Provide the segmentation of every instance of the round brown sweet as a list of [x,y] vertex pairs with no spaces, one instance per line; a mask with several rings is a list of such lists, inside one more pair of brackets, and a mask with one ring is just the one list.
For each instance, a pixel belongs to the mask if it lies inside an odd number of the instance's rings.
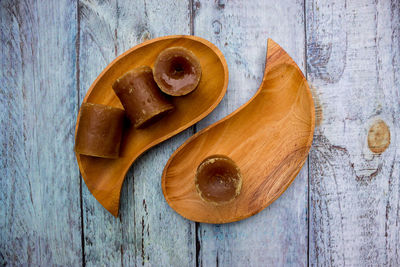
[[147,66],[140,66],[126,73],[115,81],[113,85],[112,84],[113,89],[120,100],[126,112],[127,116],[133,124],[135,128],[143,128],[158,120],[174,108],[173,104],[165,97],[159,89],[153,78],[153,74],[151,68]]
[[202,161],[197,170],[195,178],[195,185],[198,193],[203,201],[217,205],[226,204],[232,202],[240,193],[242,185],[242,177],[239,168],[233,160],[226,156],[222,155],[214,155],[208,157]]
[[153,72],[156,83],[163,92],[169,95],[176,96],[180,96],[188,94],[194,90],[195,90],[199,83],[201,76],[201,67],[199,59],[188,49],[181,47],[172,47],[167,49],[166,49],[159,54],[154,65]]
[[80,110],[79,117],[79,122],[75,142],[75,150],[78,154],[106,158],[118,158],[121,140],[123,131],[124,117],[125,112],[121,109],[109,106],[99,104],[87,103],[83,103]]

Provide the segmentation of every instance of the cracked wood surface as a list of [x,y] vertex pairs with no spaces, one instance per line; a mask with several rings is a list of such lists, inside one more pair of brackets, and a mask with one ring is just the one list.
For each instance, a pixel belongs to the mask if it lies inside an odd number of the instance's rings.
[[[0,122],[1,162],[0,175],[0,265],[18,266],[23,265],[198,266],[400,266],[400,261],[400,27],[400,4],[397,0],[326,1],[316,0],[254,1],[224,0],[208,1],[104,0],[20,1],[2,0],[0,4],[1,67],[0,72]],[[317,114],[317,124],[314,142],[308,162],[288,190],[267,209],[244,221],[223,225],[197,224],[183,219],[167,205],[162,195],[160,181],[162,169],[172,152],[196,131],[222,118],[246,102],[256,91],[262,79],[267,37],[271,37],[289,53],[306,75],[313,90]],[[230,75],[227,94],[215,111],[194,127],[148,151],[133,165],[122,187],[120,217],[114,218],[93,198],[80,176],[73,152],[73,134],[78,108],[89,86],[105,66],[121,53],[144,40],[170,34],[194,34],[209,40],[219,47],[227,59]]]
[[[310,219],[309,238],[310,264],[316,266],[400,266],[400,148],[399,144],[400,132],[400,72],[399,1],[349,1],[343,0],[330,3],[323,1],[306,1],[306,32],[308,80],[315,90],[320,108],[320,125],[316,128],[314,144],[309,157],[310,175]],[[384,145],[390,142],[386,149]]]
[[[226,96],[221,103],[212,114],[198,124],[198,129],[203,128],[227,115],[245,103],[252,97],[259,87],[263,77],[267,44],[266,38],[270,37],[291,55],[300,68],[304,73],[305,68],[304,25],[304,14],[303,1],[289,1],[282,1],[278,4],[271,1],[250,1],[246,4],[242,1],[195,1],[194,18],[194,33],[211,41],[219,47],[227,59],[229,70],[229,84]],[[291,265],[296,266],[307,266],[307,163],[306,163],[294,182],[280,198],[258,214],[245,220],[224,225],[199,224],[197,228],[197,235],[199,247],[198,256],[198,265],[203,266],[258,266],[266,264],[273,266]]]
[[75,123],[78,108],[77,97],[75,44],[77,31],[77,21],[69,19],[76,17],[76,3],[61,2],[42,5],[32,1],[13,2],[9,1],[0,1],[1,54],[0,83],[0,138],[1,142],[0,175],[0,265],[19,265],[28,263],[32,265],[46,265],[50,263],[58,265],[78,265],[82,263],[80,201],[80,177],[72,152]]
[[[178,215],[170,210],[163,197],[160,184],[160,179],[163,167],[169,157],[179,144],[188,138],[194,130],[190,129],[142,155],[135,163],[127,175],[121,193],[121,204],[119,218],[115,218],[102,207],[91,194],[84,184],[82,189],[84,229],[84,243],[85,261],[87,265],[96,266],[107,264],[114,266],[118,264],[127,266],[138,265],[185,265],[194,262],[195,257],[193,253],[195,245],[193,233],[194,223],[183,219]],[[79,50],[79,67],[80,87],[79,96],[81,102],[91,84],[97,76],[115,57],[144,40],[175,33],[190,34],[190,14],[187,3],[176,1],[164,1],[161,9],[158,1],[133,2],[129,1],[105,1],[101,2],[87,1],[80,1],[79,8],[80,41]]]

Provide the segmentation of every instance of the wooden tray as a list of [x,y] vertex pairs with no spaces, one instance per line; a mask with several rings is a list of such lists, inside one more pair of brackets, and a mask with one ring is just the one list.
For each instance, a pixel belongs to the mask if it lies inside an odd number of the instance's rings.
[[[259,212],[270,204],[280,196],[294,180],[306,160],[312,143],[315,124],[315,113],[313,99],[307,82],[297,65],[283,49],[269,38],[266,64],[263,81],[259,89],[252,99],[227,117],[201,131],[187,140],[184,144],[175,151],[165,166],[162,178],[162,188],[166,200],[173,209],[184,217],[197,222],[214,223],[226,223],[244,219]],[[197,167],[207,157],[216,154],[226,155],[236,162],[241,171],[243,179],[242,191],[234,201],[225,205],[218,206],[202,201],[196,191],[194,181]]]
[[[191,126],[209,114],[219,103],[225,94],[228,83],[228,69],[224,56],[216,46],[204,39],[193,36],[176,35],[158,38],[147,41],[130,49],[117,58],[110,64],[105,69],[97,78],[91,86],[82,102],[88,102],[108,105],[122,108],[121,104],[111,87],[113,82],[124,73],[138,66],[145,65],[152,67],[158,54],[167,47],[180,46],[190,49],[200,60],[203,71],[200,83],[195,91],[185,96],[171,98],[176,110],[147,128],[137,130],[132,127],[126,130],[121,145],[120,158],[114,160],[93,157],[76,154],[77,159],[82,176],[89,190],[100,203],[114,216],[118,216],[121,189],[125,176],[131,165],[143,152]],[[78,116],[77,126],[80,121]]]

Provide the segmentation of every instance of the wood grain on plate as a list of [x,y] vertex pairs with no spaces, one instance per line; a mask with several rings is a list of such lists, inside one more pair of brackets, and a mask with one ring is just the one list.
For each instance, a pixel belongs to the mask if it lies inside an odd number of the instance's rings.
[[[158,55],[164,50],[171,47],[185,47],[194,53],[199,59],[201,68],[208,71],[203,72],[199,83],[195,91],[187,95],[178,97],[171,97],[170,100],[175,108],[159,120],[146,127],[136,129],[131,125],[125,128],[121,142],[119,157],[115,159],[110,159],[88,156],[76,153],[78,164],[83,178],[87,186],[95,198],[114,216],[118,216],[120,200],[120,193],[125,176],[134,161],[147,150],[193,125],[211,112],[219,103],[225,94],[228,83],[228,71],[225,59],[217,47],[203,38],[187,35],[171,35],[146,41],[126,51],[106,67],[93,83],[84,98],[82,103],[95,103],[122,108],[122,105],[112,88],[112,84],[125,73],[135,68],[142,66],[152,67]],[[81,115],[79,113],[76,125],[76,134],[77,132]]]
[[[166,164],[162,177],[162,187],[164,195],[169,205],[176,211],[184,217],[198,222],[215,223],[227,223],[244,219],[259,212],[270,204],[280,196],[294,180],[305,162],[312,143],[315,123],[315,115],[314,104],[310,90],[304,76],[290,56],[278,45],[272,39],[268,39],[268,45],[264,77],[258,91],[248,102],[228,116],[204,129],[187,140],[182,146],[177,149]],[[243,181],[241,192],[235,200],[225,205],[217,205],[203,201],[196,190],[195,177],[198,167],[203,160],[214,155],[223,155],[234,161],[240,170]]]

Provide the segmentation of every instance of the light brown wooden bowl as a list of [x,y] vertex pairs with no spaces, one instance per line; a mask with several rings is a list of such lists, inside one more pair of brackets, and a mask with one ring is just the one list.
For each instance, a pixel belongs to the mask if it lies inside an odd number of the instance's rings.
[[[113,160],[93,157],[76,154],[77,161],[83,178],[89,190],[100,203],[114,216],[118,216],[121,189],[125,176],[131,165],[143,152],[191,126],[209,114],[219,103],[225,94],[228,83],[228,70],[225,58],[218,48],[207,40],[193,36],[175,35],[152,39],[134,47],[122,54],[106,67],[104,71],[100,74],[91,86],[82,102],[103,104],[123,108],[119,100],[112,89],[112,85],[115,80],[126,72],[138,66],[145,65],[152,67],[158,54],[167,47],[180,46],[190,49],[200,60],[203,71],[202,77],[197,89],[191,93],[185,96],[170,98],[175,106],[175,110],[157,122],[144,129],[135,129],[131,127],[125,131],[120,150],[120,158]],[[80,121],[78,116],[77,126]]]
[[[315,124],[315,113],[313,99],[307,82],[297,65],[283,49],[269,38],[268,45],[267,58],[263,81],[258,91],[247,103],[225,118],[206,128],[190,138],[180,147],[173,154],[165,166],[162,177],[162,187],[165,198],[169,205],[178,213],[189,220],[208,223],[226,223],[241,220],[258,213],[279,197],[287,188],[298,174],[306,159],[312,143]],[[243,180],[241,194],[232,202],[225,205],[218,206],[202,201],[196,190],[194,181],[197,167],[206,157],[216,154],[226,155],[236,162],[241,171]]]

